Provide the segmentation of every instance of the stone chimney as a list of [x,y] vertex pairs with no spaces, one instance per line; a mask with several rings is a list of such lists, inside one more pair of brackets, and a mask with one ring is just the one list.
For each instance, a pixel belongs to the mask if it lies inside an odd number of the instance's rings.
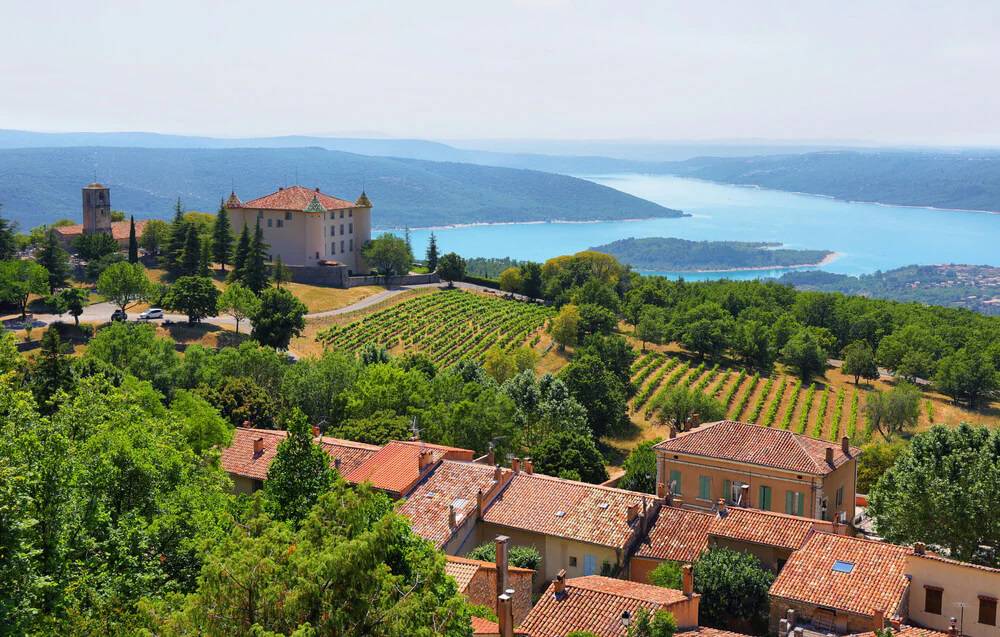
[[566,596],[565,585],[566,572],[565,569],[561,569],[557,574],[556,578],[553,581],[554,594],[556,598],[560,600]]
[[690,424],[691,422],[690,429],[697,428],[701,423],[700,418],[700,414],[697,412],[693,412],[690,417]]
[[921,542],[915,542],[913,546],[913,553],[916,555],[924,555],[926,551],[926,547],[925,543]]
[[793,633],[795,637],[804,637],[804,628],[800,626],[794,628]]
[[495,465],[495,451],[491,444],[489,449],[484,463],[488,465]]
[[690,564],[686,564],[681,567],[682,575],[682,591],[684,595],[690,598],[693,594],[693,587],[694,583],[693,568]]
[[263,437],[258,437],[254,439],[253,446],[253,452],[254,458],[262,454],[264,448],[264,444]]
[[670,425],[669,430],[669,438],[674,440],[677,436],[677,429],[674,425]]
[[627,511],[627,522],[631,524],[633,522],[638,518],[640,505],[637,503],[628,506]]
[[481,519],[485,512],[486,502],[486,495],[480,487],[477,492],[477,505],[478,515],[480,519]]
[[319,437],[321,433],[320,430],[319,426],[315,425],[313,425],[311,429],[312,429],[312,433],[313,437]]
[[496,586],[498,597],[502,595],[507,590],[509,582],[508,559],[509,537],[501,535],[495,538]]
[[533,462],[531,458],[525,458],[523,462],[523,468],[525,473],[529,475],[533,474]]
[[834,459],[833,461],[834,455],[834,449],[831,447],[826,447],[825,451],[825,455],[826,463],[833,466]]
[[418,469],[421,473],[423,471],[432,463],[433,455],[432,450],[424,449],[420,451],[418,458]]
[[843,436],[841,439],[841,448],[844,455],[849,455],[850,447],[850,440],[848,436]]
[[502,469],[499,465],[495,465],[494,475],[493,480],[496,484],[500,485],[502,478]]
[[513,621],[512,594],[505,592],[497,597],[497,612],[500,637],[513,637],[514,633]]
[[341,468],[341,460],[339,457],[335,457],[337,458],[334,458],[334,468],[339,472]]
[[516,474],[520,473],[521,467],[521,459],[516,457],[511,460],[511,467],[514,473]]
[[453,529],[457,527],[456,513],[454,504],[449,504],[448,516],[449,528]]
[[658,498],[663,499],[667,499],[667,492],[666,485],[662,482],[658,482],[656,489],[656,494]]
[[873,615],[874,630],[879,630],[885,627],[885,614],[883,610],[877,609]]

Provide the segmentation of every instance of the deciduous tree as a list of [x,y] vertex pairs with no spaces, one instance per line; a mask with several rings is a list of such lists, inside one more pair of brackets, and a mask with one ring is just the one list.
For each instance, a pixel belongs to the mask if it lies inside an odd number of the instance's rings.
[[516,267],[511,267],[502,271],[497,279],[501,290],[513,293],[518,293],[522,290],[523,280],[520,268]]
[[446,280],[451,288],[455,281],[462,281],[465,277],[465,270],[466,264],[464,258],[453,252],[449,252],[442,256],[439,261],[437,271],[441,279]]
[[866,417],[871,426],[882,434],[885,439],[890,439],[893,435],[902,431],[908,427],[914,427],[918,422],[921,394],[920,390],[913,385],[904,382],[886,392],[874,391],[868,394],[864,408]]
[[210,278],[202,276],[184,276],[177,279],[171,286],[163,302],[166,308],[187,314],[189,323],[199,323],[203,318],[217,316],[218,310],[219,291],[215,286]]
[[567,346],[575,346],[579,339],[579,325],[581,319],[579,309],[576,305],[571,304],[567,304],[562,307],[557,315],[552,319],[550,328],[553,339],[558,343],[560,351],[564,351]]
[[371,266],[382,276],[395,276],[407,274],[413,261],[413,257],[404,239],[398,237],[390,233],[385,233],[368,242],[362,249],[362,254]]
[[45,241],[36,254],[36,261],[48,271],[48,286],[50,291],[54,293],[59,289],[66,287],[70,272],[69,255],[61,246],[55,230],[50,228],[46,235]]
[[151,297],[155,290],[142,265],[120,262],[107,267],[97,280],[97,291],[117,306],[124,312],[129,308]]
[[550,475],[593,483],[600,483],[607,480],[608,476],[604,461],[591,436],[573,432],[564,431],[551,434],[531,449],[531,456],[538,472]]
[[747,623],[760,634],[767,628],[769,608],[768,592],[775,576],[763,567],[755,555],[725,548],[714,548],[702,554],[694,566],[695,590],[702,595],[699,613],[700,623],[713,627],[736,629],[742,621]]
[[860,379],[876,380],[880,377],[873,350],[867,341],[859,340],[852,343],[843,349],[844,357],[842,371],[846,375],[853,376],[855,385],[857,385]]
[[331,487],[337,475],[330,465],[332,459],[313,439],[310,422],[300,410],[293,408],[287,420],[287,437],[279,444],[274,458],[269,467],[264,491],[271,511],[277,519],[301,522],[312,508],[319,496]]
[[235,320],[237,334],[239,331],[240,322],[255,315],[259,309],[260,301],[252,291],[240,283],[232,282],[218,299],[218,310],[230,316]]
[[287,349],[290,341],[294,337],[300,335],[305,326],[304,317],[307,311],[306,306],[297,299],[292,293],[285,289],[269,288],[264,291],[260,298],[260,307],[252,318],[253,324],[252,337],[261,344],[283,350]]
[[19,259],[0,262],[0,295],[3,299],[16,305],[21,315],[22,320],[26,319],[28,301],[31,295],[45,295],[49,290],[48,270],[34,261]]

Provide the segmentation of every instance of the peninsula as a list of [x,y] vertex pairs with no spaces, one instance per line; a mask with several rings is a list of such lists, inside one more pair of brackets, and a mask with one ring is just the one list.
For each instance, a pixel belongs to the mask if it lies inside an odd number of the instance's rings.
[[763,269],[783,267],[802,267],[820,265],[835,256],[834,252],[826,250],[810,250],[782,248],[780,243],[767,242],[711,241],[694,241],[675,238],[652,237],[648,238],[630,238],[614,241],[591,249],[612,255],[622,262],[641,270],[656,271],[720,271],[742,269]]

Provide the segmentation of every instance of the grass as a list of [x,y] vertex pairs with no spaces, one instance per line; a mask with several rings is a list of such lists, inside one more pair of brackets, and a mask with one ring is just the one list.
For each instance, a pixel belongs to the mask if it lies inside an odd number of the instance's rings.
[[383,286],[360,286],[346,289],[325,287],[299,283],[288,283],[283,286],[293,293],[298,299],[306,305],[309,313],[316,313],[328,311],[345,307],[385,290]]

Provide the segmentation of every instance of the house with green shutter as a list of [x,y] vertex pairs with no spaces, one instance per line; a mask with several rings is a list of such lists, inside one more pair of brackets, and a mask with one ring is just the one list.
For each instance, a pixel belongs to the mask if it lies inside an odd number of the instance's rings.
[[850,445],[847,436],[837,443],[812,438],[786,430],[733,421],[726,420],[701,425],[680,433],[672,432],[670,438],[654,446],[657,456],[657,492],[672,505],[694,510],[717,511],[721,500],[728,507],[751,508],[849,525],[853,522],[856,493],[857,459],[862,450]]

